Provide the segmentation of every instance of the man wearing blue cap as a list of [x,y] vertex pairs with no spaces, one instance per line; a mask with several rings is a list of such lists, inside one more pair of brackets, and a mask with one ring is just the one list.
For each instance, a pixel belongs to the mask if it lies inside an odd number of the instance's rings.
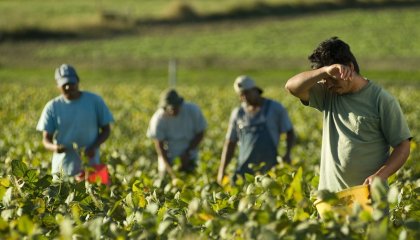
[[52,165],[52,175],[56,178],[63,175],[74,176],[82,172],[82,163],[79,151],[83,150],[82,154],[89,160],[89,165],[95,165],[100,163],[99,148],[102,143],[106,141],[110,134],[110,124],[114,121],[113,116],[101,97],[95,94],[85,91],[79,91],[79,78],[74,68],[67,64],[63,64],[55,70],[55,79],[61,95],[49,101],[44,108],[41,116],[37,125],[37,130],[43,132],[43,144],[45,148],[53,152]]
[[253,79],[248,76],[238,76],[234,83],[234,90],[238,94],[241,101],[241,106],[234,109],[231,114],[226,140],[224,146],[217,178],[217,180],[221,185],[225,174],[225,170],[232,158],[237,144],[239,143],[239,154],[236,169],[233,180],[239,175],[243,175],[246,173],[252,174],[256,171],[263,173],[269,170],[277,164],[277,150],[281,133],[286,135],[286,150],[282,158],[287,163],[291,163],[290,153],[295,140],[295,136],[292,123],[289,118],[286,110],[280,103],[262,96],[263,90],[256,85]]

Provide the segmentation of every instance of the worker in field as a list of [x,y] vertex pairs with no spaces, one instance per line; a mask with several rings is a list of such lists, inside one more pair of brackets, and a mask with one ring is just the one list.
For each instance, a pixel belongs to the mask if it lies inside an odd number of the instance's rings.
[[158,157],[158,169],[162,177],[166,171],[173,178],[175,178],[173,167],[174,160],[178,158],[180,161],[180,171],[186,172],[190,172],[194,170],[198,163],[198,147],[204,136],[207,126],[207,122],[198,105],[186,101],[179,95],[177,91],[173,89],[168,89],[161,93],[158,109],[151,118],[147,132],[147,136],[153,140]]
[[79,86],[80,79],[74,67],[67,64],[63,64],[55,70],[55,77],[56,83],[61,95],[49,101],[46,105],[43,110],[37,126],[37,130],[42,132],[43,140],[43,144],[45,148],[53,152],[52,163],[52,173],[55,179],[59,176],[65,175],[72,176],[79,175],[82,171],[82,162],[81,157],[87,159],[89,165],[96,165],[100,163],[100,156],[99,151],[100,145],[108,139],[111,131],[110,124],[114,121],[111,112],[101,97],[93,93],[86,91],[80,91]]
[[319,190],[339,191],[354,186],[364,184],[371,184],[375,177],[385,181],[405,163],[409,155],[411,135],[398,101],[390,94],[372,81],[362,76],[357,62],[348,45],[336,37],[322,41],[309,57],[312,66],[312,70],[299,73],[288,80],[285,87],[290,93],[300,99],[303,104],[314,108],[323,113],[323,131],[320,170]]
[[234,109],[231,114],[226,139],[224,145],[217,177],[218,183],[222,184],[225,173],[225,169],[232,159],[236,147],[239,142],[239,154],[235,172],[233,178],[235,182],[238,175],[242,176],[246,173],[254,174],[255,171],[263,173],[269,170],[273,167],[278,164],[277,156],[278,154],[277,150],[281,134],[286,134],[286,151],[282,157],[283,161],[290,164],[291,160],[291,150],[295,140],[295,136],[292,123],[289,118],[286,110],[280,103],[262,96],[263,90],[256,85],[253,79],[248,76],[238,76],[234,83],[234,90],[238,95],[242,105]]

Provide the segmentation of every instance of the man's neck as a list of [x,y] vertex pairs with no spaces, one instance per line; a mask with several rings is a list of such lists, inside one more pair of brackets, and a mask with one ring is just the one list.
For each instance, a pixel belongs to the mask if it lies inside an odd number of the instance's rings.
[[82,93],[83,92],[79,91],[78,92],[74,94],[68,95],[63,94],[63,95],[67,100],[72,101],[79,99],[81,97]]
[[259,111],[264,102],[264,98],[262,97],[261,97],[254,103],[247,103],[247,110],[250,112],[255,112]]
[[354,83],[353,87],[351,91],[353,93],[355,93],[359,91],[365,86],[368,84],[368,80],[365,78],[357,74],[356,75],[353,79]]

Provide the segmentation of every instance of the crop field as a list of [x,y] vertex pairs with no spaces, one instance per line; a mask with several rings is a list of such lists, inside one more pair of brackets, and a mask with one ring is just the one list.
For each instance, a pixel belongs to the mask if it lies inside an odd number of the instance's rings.
[[[348,221],[333,218],[327,222],[320,221],[312,204],[318,180],[318,169],[321,132],[321,119],[319,113],[302,107],[293,99],[279,93],[280,89],[267,87],[266,94],[280,100],[290,111],[299,139],[293,153],[293,164],[278,166],[266,176],[249,177],[243,184],[234,187],[217,185],[215,179],[229,112],[237,103],[237,99],[232,96],[230,88],[224,89],[213,87],[205,90],[195,87],[183,87],[179,90],[188,99],[200,104],[209,123],[209,128],[203,141],[200,167],[194,175],[179,175],[179,182],[158,178],[156,158],[151,141],[146,139],[145,132],[149,119],[156,107],[156,88],[127,84],[109,86],[89,87],[94,91],[103,95],[112,110],[116,120],[111,139],[102,147],[102,160],[108,164],[112,178],[111,188],[68,181],[53,183],[49,174],[51,154],[43,149],[40,135],[34,129],[44,103],[56,93],[53,88],[28,88],[9,84],[1,90],[1,117],[3,125],[0,145],[2,163],[0,193],[3,200],[1,207],[0,233],[13,240],[27,235],[37,239],[58,237],[97,238],[101,235],[107,238],[185,238],[262,239],[283,237],[292,238],[363,238],[367,236],[388,236],[414,239],[418,236],[419,204],[418,199],[419,183],[419,169],[414,160],[420,158],[414,141],[412,145],[413,152],[406,166],[390,180],[390,193],[387,198],[392,212],[386,216],[379,210],[372,216],[363,214]],[[419,131],[418,120],[419,106],[413,106],[409,100],[419,96],[419,91],[391,87],[390,91],[399,98],[413,132]],[[227,172],[233,173],[232,163]],[[218,100],[209,100],[218,95]]]
[[[416,103],[420,96],[420,51],[419,4],[412,7],[368,9],[346,8],[335,11],[284,17],[276,16],[227,21],[129,27],[129,33],[82,35],[72,38],[0,39],[0,239],[402,239],[420,239],[420,154],[417,135],[420,131],[420,105]],[[322,126],[322,114],[301,104],[284,90],[285,81],[298,72],[309,67],[306,58],[318,42],[333,35],[338,36],[349,43],[359,61],[363,75],[383,86],[399,100],[413,136],[410,157],[402,169],[389,179],[389,190],[378,184],[372,193],[374,212],[356,211],[345,219],[333,214],[321,220],[313,204],[317,196]],[[53,69],[64,62],[74,65],[81,76],[81,88],[101,95],[115,116],[111,137],[101,147],[101,161],[107,164],[112,183],[109,187],[65,178],[53,182],[50,174],[52,154],[43,147],[41,134],[34,129],[46,102],[59,94],[53,78]],[[264,90],[264,95],[279,101],[287,108],[297,135],[297,144],[292,150],[292,165],[281,163],[266,175],[248,176],[236,185],[217,185],[216,178],[230,111],[240,103],[232,87],[235,76],[250,74]],[[199,104],[209,124],[201,148],[200,164],[195,173],[188,175],[178,173],[176,182],[167,177],[160,178],[157,171],[157,160],[152,141],[145,136],[150,118],[156,109],[160,92],[168,86],[167,65],[170,59],[178,59],[177,88],[184,99]],[[73,31],[80,26],[91,26],[102,22],[91,13],[101,4],[101,10],[114,9],[117,13],[131,8],[136,18],[158,18],[169,1],[156,1],[155,6],[147,1],[139,7],[132,0],[118,6],[112,1],[93,1],[92,5],[80,0],[65,6],[74,14],[61,19],[57,17],[64,7],[39,1],[31,9],[25,1],[0,1],[0,31],[7,33],[19,32],[19,28],[34,27],[56,31],[59,23],[65,31]],[[212,1],[190,2],[201,12],[227,9]],[[39,20],[26,22],[10,13],[17,6],[20,14],[26,14]],[[227,169],[228,175],[234,172],[235,157]],[[278,153],[284,152],[285,144],[281,141]],[[52,16],[51,21],[44,20],[49,12]],[[226,1],[233,7],[239,1]]]

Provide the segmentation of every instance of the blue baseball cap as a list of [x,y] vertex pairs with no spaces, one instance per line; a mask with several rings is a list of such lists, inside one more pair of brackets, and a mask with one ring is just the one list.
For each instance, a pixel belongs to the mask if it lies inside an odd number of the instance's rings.
[[62,64],[60,67],[55,69],[55,80],[56,80],[59,87],[61,87],[64,85],[68,83],[77,83],[79,78],[77,74],[75,69],[70,65],[66,64]]

